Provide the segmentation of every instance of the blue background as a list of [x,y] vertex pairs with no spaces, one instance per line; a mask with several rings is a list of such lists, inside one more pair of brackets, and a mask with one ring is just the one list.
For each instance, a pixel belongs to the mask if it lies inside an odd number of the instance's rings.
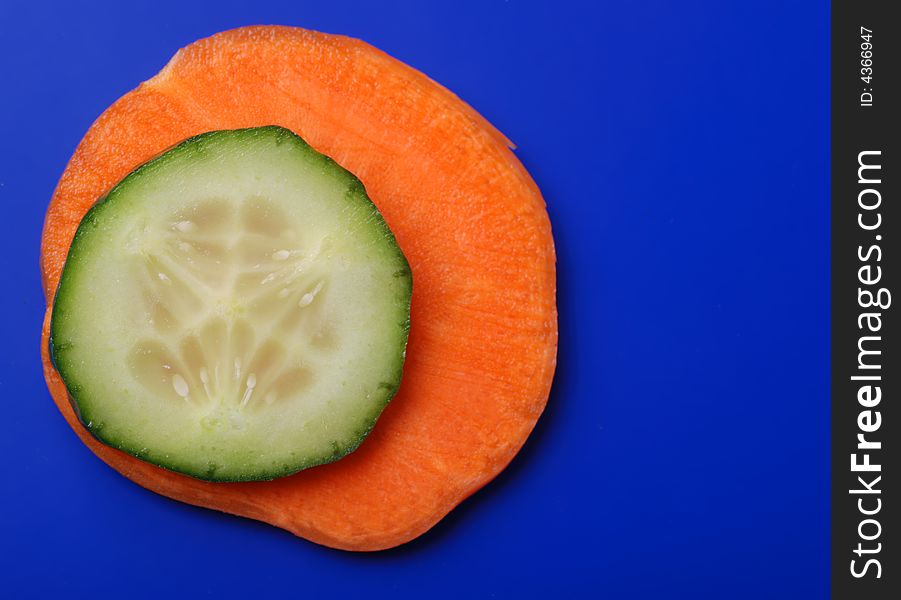
[[[584,595],[613,598],[807,598],[828,594],[829,302],[829,6],[825,2],[547,2],[381,2],[358,6],[335,2],[92,3],[10,2],[0,3],[0,199],[5,218],[0,240],[3,340],[0,349],[2,492],[0,496],[0,596],[21,598],[64,589],[70,596],[163,597],[304,597],[321,593],[334,597],[519,597]],[[64,423],[46,392],[40,370],[38,336],[44,308],[39,279],[39,241],[44,210],[66,161],[93,120],[115,99],[158,71],[179,47],[220,30],[255,23],[289,24],[361,37],[428,74],[460,95],[509,136],[546,197],[559,253],[560,350],[558,372],[546,414],[511,467],[422,538],[396,550],[363,556],[320,548],[272,527],[171,502],[133,485],[95,459]]]

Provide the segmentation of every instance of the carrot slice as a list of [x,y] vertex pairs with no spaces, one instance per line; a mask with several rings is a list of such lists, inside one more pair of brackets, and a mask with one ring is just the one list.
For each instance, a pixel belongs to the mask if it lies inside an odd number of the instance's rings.
[[105,462],[139,485],[178,500],[268,522],[323,545],[350,550],[377,550],[401,544],[428,530],[451,509],[498,474],[522,446],[546,404],[556,362],[555,258],[550,226],[540,191],[510,150],[508,141],[463,101],[422,74],[358,40],[285,27],[248,27],[221,33],[182,49],[159,74],[117,101],[92,125],[66,168],[48,209],[42,243],[42,276],[50,306],[72,237],[86,210],[127,172],[178,141],[205,131],[276,124],[287,127],[358,176],[390,226],[411,265],[415,281],[408,352],[401,389],[361,448],[343,460],[270,482],[211,484],[161,469],[97,442],[79,423],[47,352],[49,306],[42,339],[45,378],[56,404],[79,437]]

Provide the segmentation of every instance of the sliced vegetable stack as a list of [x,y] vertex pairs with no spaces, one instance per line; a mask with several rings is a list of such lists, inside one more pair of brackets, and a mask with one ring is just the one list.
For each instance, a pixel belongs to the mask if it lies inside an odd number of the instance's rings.
[[[291,28],[248,27],[219,34],[182,49],[158,75],[114,103],[87,132],[64,173],[47,212],[42,249],[42,268],[48,308],[43,340],[45,375],[57,405],[81,439],[107,463],[142,486],[179,500],[265,521],[322,544],[350,550],[374,550],[398,545],[423,533],[466,497],[496,476],[521,448],[546,404],[555,366],[557,332],[553,240],[542,196],[502,135],[458,98],[420,73],[357,40]],[[367,207],[361,194],[339,214],[327,210],[340,186],[333,165],[295,187],[311,193],[289,203],[275,183],[249,182],[242,157],[263,169],[319,156],[264,146],[247,155],[231,150],[243,134],[222,134],[223,160],[237,160],[218,176],[198,158],[185,162],[187,204],[175,202],[176,193],[160,193],[174,176],[126,180],[90,213],[84,234],[75,232],[91,207],[134,169],[182,141],[206,132],[273,126],[288,129],[361,180],[378,213]],[[255,479],[282,474],[314,463],[349,450],[389,396],[403,342],[405,277],[388,283],[387,274],[403,271],[403,262],[382,226],[379,212],[408,261],[415,285],[410,306],[410,328],[400,388],[361,447],[342,459],[270,481],[215,483],[198,479]],[[97,324],[91,343],[126,369],[104,369],[102,356],[78,355],[77,331],[87,341],[88,322]],[[327,233],[354,258],[346,275],[319,244]],[[298,314],[297,336],[271,337],[270,324]],[[252,361],[268,344],[285,361],[266,372]],[[238,376],[215,385],[215,365],[241,358]],[[281,232],[255,247],[256,229],[277,223],[296,235]],[[253,331],[252,352],[237,357],[230,341]],[[115,402],[94,406],[90,398],[111,385],[120,394]],[[51,314],[56,364],[71,383],[72,401],[49,355]],[[124,284],[101,282],[100,265],[114,265]],[[118,336],[113,323],[136,312],[134,327]],[[143,438],[154,441],[146,456],[169,469],[136,458]],[[174,287],[190,280],[191,292],[159,303]],[[311,278],[288,284],[287,273],[301,264]],[[150,398],[174,409],[168,417],[137,399]],[[227,437],[241,425],[254,432],[237,445]],[[289,434],[303,421],[312,434],[299,440]],[[139,226],[137,205],[146,206],[147,236]],[[334,403],[319,412],[301,398]],[[201,262],[218,255],[223,267],[206,269]],[[316,212],[316,221],[301,218],[297,207]],[[136,323],[144,313],[153,315],[154,325]],[[276,433],[269,448],[263,442],[270,427]],[[262,292],[270,283],[279,285],[273,297]],[[90,431],[79,421],[72,405],[79,407]],[[320,386],[350,386],[347,394]],[[257,184],[268,189],[252,202]],[[282,288],[293,303],[279,303]],[[210,242],[202,259],[201,237]],[[253,311],[236,309],[257,302]]]

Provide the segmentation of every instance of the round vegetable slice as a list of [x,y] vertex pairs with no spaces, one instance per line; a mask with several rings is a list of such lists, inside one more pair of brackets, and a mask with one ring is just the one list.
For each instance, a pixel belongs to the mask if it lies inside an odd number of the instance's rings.
[[50,339],[51,355],[83,424],[94,436],[109,445],[166,468],[210,481],[241,481],[271,479],[343,457],[358,446],[399,386],[408,330],[411,278],[408,265],[386,224],[355,177],[284,128],[261,128],[211,132],[189,139],[131,173],[85,215],[71,245],[54,304]]
[[96,199],[138,165],[181,140],[206,131],[277,124],[287,128],[358,176],[389,226],[409,262],[416,283],[411,306],[411,326],[401,387],[359,449],[341,460],[267,482],[209,483],[159,468],[97,442],[77,420],[57,372],[48,359],[49,312],[44,326],[44,373],[55,402],[78,436],[106,463],[139,484],[171,498],[268,522],[318,543],[350,550],[375,550],[405,543],[426,531],[463,500],[491,480],[515,457],[546,405],[555,367],[557,334],[554,248],[550,225],[541,194],[500,133],[457,97],[424,75],[358,40],[285,27],[247,27],[218,34],[182,49],[158,75],[114,103],[89,129],[64,172],[47,212],[42,245],[42,272],[49,305],[77,224]]

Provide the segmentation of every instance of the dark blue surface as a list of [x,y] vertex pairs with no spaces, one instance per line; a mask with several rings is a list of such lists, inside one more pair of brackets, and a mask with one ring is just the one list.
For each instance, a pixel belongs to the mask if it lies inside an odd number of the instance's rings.
[[[324,2],[109,3],[103,8],[75,9],[77,3],[3,2],[0,6],[0,203],[5,216],[0,243],[3,322],[0,383],[4,422],[0,454],[5,459],[0,497],[0,597],[19,598],[66,589],[70,597],[317,597],[532,597],[540,593],[616,598],[818,598],[828,594],[829,99],[828,2],[552,2],[544,9],[525,2],[366,3],[371,6]],[[220,30],[251,23],[287,24],[362,37],[453,89],[510,137],[547,198],[559,255],[560,352],[558,373],[548,409],[522,452],[506,472],[421,539],[395,551],[360,556],[317,547],[274,528],[169,501],[133,485],[95,459],[64,423],[43,387],[37,341],[44,309],[38,270],[39,240],[45,206],[72,150],[93,120],[116,98],[156,72],[180,46]]]

